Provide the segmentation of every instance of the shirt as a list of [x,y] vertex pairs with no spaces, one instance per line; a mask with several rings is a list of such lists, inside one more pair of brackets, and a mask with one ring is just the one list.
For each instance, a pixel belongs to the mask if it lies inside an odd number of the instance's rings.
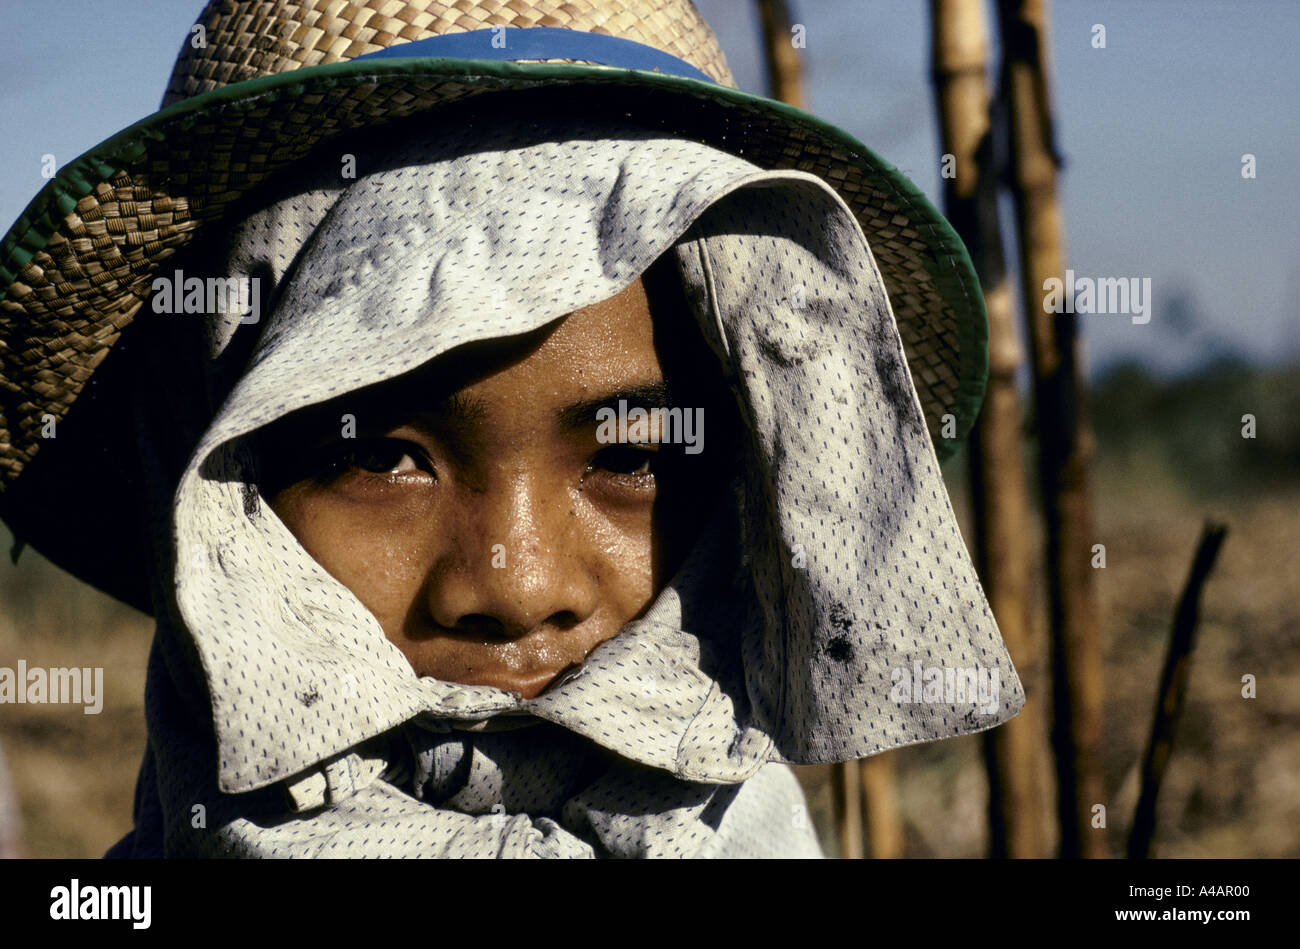
[[[240,223],[180,262],[236,278],[259,277],[265,319],[251,326],[233,312],[208,319],[196,371],[178,369],[180,350],[159,356],[178,378],[198,374],[210,403],[202,412],[175,398],[140,400],[142,450],[156,459],[185,458],[176,478],[157,478],[156,634],[145,689],[149,741],[138,785],[134,829],[109,856],[820,856],[792,764],[851,760],[907,744],[980,731],[1013,717],[1025,699],[955,523],[879,272],[854,216],[826,181],[798,170],[763,170],[740,157],[628,121],[520,114],[505,120],[402,127],[353,151],[356,178],[341,176],[339,154],[319,156],[262,194]],[[748,427],[742,470],[685,562],[644,616],[595,649],[580,668],[534,698],[419,676],[359,601],[305,552],[260,496],[249,434],[292,411],[402,374],[463,343],[526,332],[618,293],[664,253],[674,258],[688,300]],[[952,669],[985,675],[993,690],[973,703],[941,685]]]

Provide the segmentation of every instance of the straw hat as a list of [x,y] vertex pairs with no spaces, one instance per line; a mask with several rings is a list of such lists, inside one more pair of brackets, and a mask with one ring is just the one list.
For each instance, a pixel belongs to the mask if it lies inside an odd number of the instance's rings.
[[[812,171],[833,186],[857,215],[884,279],[937,455],[949,457],[972,425],[983,396],[987,366],[985,313],[975,274],[959,237],[912,183],[848,134],[800,110],[737,89],[712,31],[686,0],[211,0],[184,43],[160,109],[62,167],[0,242],[0,514],[19,537],[80,577],[144,609],[144,585],[119,566],[136,551],[132,500],[140,493],[115,457],[110,431],[129,432],[113,412],[115,352],[129,349],[133,317],[149,295],[153,278],[177,251],[229,218],[238,201],[273,174],[341,136],[428,112],[453,101],[560,84],[680,135],[732,152],[762,167]],[[945,416],[954,424],[956,438],[942,438]]]

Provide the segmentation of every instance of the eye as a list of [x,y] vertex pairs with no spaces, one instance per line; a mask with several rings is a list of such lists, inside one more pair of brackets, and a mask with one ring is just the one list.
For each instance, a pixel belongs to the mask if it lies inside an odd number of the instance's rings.
[[604,471],[621,477],[653,480],[657,472],[658,464],[657,451],[620,444],[603,449],[594,456],[588,466],[588,471]]
[[370,439],[360,439],[339,444],[329,451],[325,460],[324,471],[327,476],[338,477],[353,471],[396,478],[426,471],[432,475],[432,465],[417,446],[399,439],[374,438]]

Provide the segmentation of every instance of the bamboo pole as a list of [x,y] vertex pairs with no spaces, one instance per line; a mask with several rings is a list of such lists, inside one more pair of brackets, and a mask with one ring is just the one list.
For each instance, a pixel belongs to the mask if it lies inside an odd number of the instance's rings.
[[800,57],[793,43],[791,16],[786,0],[757,0],[765,53],[765,59],[772,98],[804,109]]
[[987,76],[987,32],[983,0],[931,0],[932,62],[943,153],[951,156],[955,176],[943,178],[945,213],[970,251],[984,294],[989,320],[989,375],[984,404],[970,437],[968,455],[975,528],[976,564],[994,616],[1027,693],[1027,705],[1017,718],[984,734],[984,748],[989,784],[990,856],[1019,858],[1045,856],[1045,799],[1039,779],[1046,757],[1041,665],[1042,649],[1032,630],[1028,608],[1031,560],[1029,507],[1023,458],[1021,402],[1015,378],[1022,356],[1016,334],[997,211],[998,182]]
[[897,784],[895,757],[892,752],[885,752],[860,761],[860,776],[866,814],[866,837],[868,853],[872,859],[896,859],[902,857],[904,844],[901,824],[898,817]]
[[1142,859],[1148,857],[1156,823],[1156,799],[1171,752],[1174,733],[1184,705],[1196,629],[1199,618],[1199,602],[1201,591],[1212,569],[1227,531],[1227,526],[1208,522],[1204,526],[1195,556],[1175,613],[1169,645],[1157,695],[1151,732],[1142,767],[1141,789],[1128,842],[1127,854],[1130,859]]
[[841,857],[847,859],[860,859],[864,856],[863,845],[861,806],[862,800],[858,762],[839,762],[832,766],[832,796]]
[[0,748],[0,859],[15,859],[23,857],[22,832],[22,815],[12,785],[2,746]]
[[1046,0],[997,0],[1003,51],[1002,94],[1007,97],[1012,161],[1011,188],[1016,210],[1023,297],[1033,356],[1035,412],[1039,445],[1039,473],[1045,517],[1053,697],[1052,743],[1056,761],[1061,857],[1105,856],[1105,839],[1091,825],[1092,808],[1102,800],[1097,754],[1101,722],[1101,660],[1091,553],[1097,539],[1091,522],[1090,467],[1093,451],[1074,315],[1044,312],[1044,282],[1063,278],[1062,220],[1056,185],[1058,165],[1049,95],[1048,30]]

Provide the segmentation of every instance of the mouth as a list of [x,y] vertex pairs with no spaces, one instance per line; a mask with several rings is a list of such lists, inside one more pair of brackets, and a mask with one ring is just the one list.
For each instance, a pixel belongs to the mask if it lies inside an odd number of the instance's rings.
[[553,642],[532,642],[518,641],[507,646],[491,648],[487,655],[481,652],[450,676],[434,673],[437,677],[467,685],[490,686],[506,692],[516,693],[523,699],[534,698],[578,669],[585,657]]
[[526,674],[515,673],[505,670],[475,673],[468,677],[475,680],[462,683],[470,685],[491,686],[506,692],[517,693],[521,699],[533,699],[553,685],[565,680],[579,667],[579,663],[571,663],[561,668]]
[[434,634],[422,636],[418,641],[406,636],[397,641],[418,675],[471,686],[490,686],[526,699],[534,698],[553,686],[569,679],[582,665],[592,649],[607,637],[602,637],[587,648],[587,640],[574,641],[563,634],[540,630],[506,643],[491,643],[457,632],[440,630]]

